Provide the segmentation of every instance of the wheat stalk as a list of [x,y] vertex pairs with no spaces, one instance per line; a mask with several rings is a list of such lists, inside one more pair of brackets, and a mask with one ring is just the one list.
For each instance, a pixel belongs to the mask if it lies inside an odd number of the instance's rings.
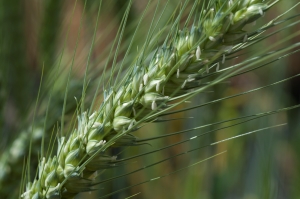
[[[128,146],[137,144],[137,138],[131,134],[145,122],[156,120],[160,114],[170,109],[170,103],[176,99],[191,97],[202,90],[192,90],[202,87],[200,80],[210,74],[213,69],[218,73],[220,64],[225,62],[227,58],[234,50],[238,50],[253,37],[259,33],[251,34],[242,30],[245,25],[253,22],[263,15],[276,2],[257,0],[252,1],[248,0],[230,0],[228,1],[214,1],[208,10],[203,11],[190,30],[186,28],[180,31],[174,29],[166,40],[164,45],[158,48],[151,60],[148,64],[143,61],[143,56],[138,58],[133,70],[129,72],[121,82],[105,92],[104,101],[98,111],[89,116],[85,112],[78,117],[78,128],[71,133],[68,139],[62,137],[59,141],[57,155],[47,159],[43,158],[40,162],[38,178],[27,185],[26,190],[21,196],[25,198],[72,198],[78,193],[92,190],[93,181],[88,180],[96,171],[114,166],[116,158],[106,155],[105,151],[112,147],[121,146]],[[214,85],[225,78],[221,77],[209,86]]]

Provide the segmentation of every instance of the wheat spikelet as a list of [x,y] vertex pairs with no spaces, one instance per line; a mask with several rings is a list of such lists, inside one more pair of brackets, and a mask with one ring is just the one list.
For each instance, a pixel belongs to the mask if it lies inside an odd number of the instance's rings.
[[206,10],[201,13],[201,17],[193,25],[191,30],[185,29],[173,32],[162,47],[158,48],[148,65],[141,61],[136,62],[134,69],[122,82],[120,86],[111,88],[105,92],[104,101],[98,111],[89,116],[85,112],[78,117],[78,126],[67,139],[63,137],[59,140],[59,144],[56,156],[47,159],[43,158],[40,162],[38,178],[27,185],[26,191],[21,195],[25,198],[73,198],[77,193],[92,190],[93,181],[87,179],[96,171],[114,166],[116,158],[106,155],[105,151],[109,148],[117,146],[128,146],[137,144],[136,137],[129,133],[135,131],[143,122],[157,120],[157,114],[167,109],[171,101],[176,97],[186,96],[192,93],[192,89],[201,87],[200,80],[214,69],[218,71],[220,63],[224,63],[227,56],[234,50],[234,46],[243,44],[249,40],[249,33],[242,30],[245,25],[251,23],[259,18],[272,6],[274,2],[267,3],[261,0],[246,0],[236,1],[216,1]]

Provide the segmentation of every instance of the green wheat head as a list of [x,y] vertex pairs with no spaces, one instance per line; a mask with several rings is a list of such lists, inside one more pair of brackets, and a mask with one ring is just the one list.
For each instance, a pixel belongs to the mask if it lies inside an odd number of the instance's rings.
[[[137,130],[143,131],[145,124],[168,121],[167,116],[190,110],[255,91],[284,82],[299,75],[297,75],[272,84],[227,97],[179,110],[175,108],[202,93],[215,86],[223,83],[230,78],[246,73],[265,66],[299,51],[299,43],[279,48],[284,39],[274,45],[278,50],[271,51],[272,47],[267,47],[255,56],[231,65],[226,65],[243,53],[245,49],[249,49],[255,44],[259,44],[282,29],[266,32],[273,28],[298,16],[282,19],[284,13],[258,28],[251,25],[262,18],[280,0],[212,0],[208,1],[181,2],[163,29],[159,31],[155,31],[161,16],[156,20],[152,20],[142,46],[135,51],[136,56],[128,56],[130,49],[134,44],[135,30],[131,41],[125,45],[127,50],[120,61],[117,61],[122,39],[126,31],[126,23],[129,17],[132,1],[127,2],[115,42],[106,61],[103,71],[89,73],[87,68],[84,76],[82,94],[80,83],[75,83],[68,92],[73,93],[80,93],[81,99],[67,99],[71,96],[64,92],[59,102],[63,102],[63,115],[51,114],[45,119],[38,120],[16,139],[9,152],[1,156],[1,163],[7,161],[12,154],[18,154],[9,162],[18,162],[22,156],[20,152],[29,146],[33,147],[42,140],[38,163],[38,169],[33,179],[30,173],[30,157],[25,161],[20,194],[20,198],[73,198],[80,193],[93,191],[97,185],[123,176],[102,179],[101,173],[107,169],[113,168],[123,164],[132,158],[119,159],[116,155],[111,155],[110,151],[122,147],[147,145],[150,141],[173,135],[181,134],[215,124],[209,124],[171,134],[161,132],[158,136],[150,137],[145,134],[140,139],[135,134]],[[290,107],[248,116],[249,120],[245,117],[243,122],[232,125],[236,125],[258,118],[296,108],[297,105]],[[281,126],[283,124],[277,124],[212,143],[209,145],[217,145],[223,142],[253,133]],[[70,123],[66,126],[65,119],[66,111],[76,109],[74,117],[77,122],[69,118]],[[159,0],[155,5],[149,1],[136,29],[140,26],[147,9],[152,5],[156,10],[161,5]],[[0,183],[1,187],[6,185],[4,180],[9,177],[9,171],[4,170]],[[44,131],[52,131],[57,139],[57,146],[50,137],[45,135]],[[185,139],[181,142],[188,142],[209,133],[207,132]],[[103,101],[99,103],[98,92],[103,86]],[[66,85],[71,85],[70,76],[64,78]],[[61,122],[59,129],[53,127],[60,118]],[[55,88],[51,97],[58,99]],[[224,153],[223,151],[203,160],[209,159]],[[92,53],[95,36],[93,34],[93,42],[90,49]],[[286,41],[300,34],[298,31]],[[87,61],[88,68],[91,54],[89,53]],[[45,143],[49,144],[48,150],[44,149]],[[287,27],[298,24],[298,20],[295,24],[291,22]],[[169,174],[149,180],[157,180]],[[202,160],[188,166],[194,166]],[[98,5],[100,12],[102,2]],[[113,190],[112,194],[121,190]],[[32,137],[25,135],[33,133]],[[96,93],[94,98],[89,96]],[[1,167],[6,168],[5,164]],[[100,197],[106,197],[111,194]]]

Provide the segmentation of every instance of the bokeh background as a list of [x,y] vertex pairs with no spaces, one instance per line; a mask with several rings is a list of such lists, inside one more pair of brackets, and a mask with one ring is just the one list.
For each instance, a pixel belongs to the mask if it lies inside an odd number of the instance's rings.
[[[90,105],[101,77],[109,73],[103,69],[124,14],[128,1],[119,0],[103,1],[98,26],[96,27],[99,1],[83,0],[14,0],[6,1],[2,0],[0,7],[0,126],[1,130],[0,149],[1,160],[0,171],[0,198],[16,198],[19,190],[24,158],[28,157],[30,139],[32,135],[32,150],[31,165],[34,173],[40,152],[41,137],[44,127],[46,139],[62,125],[60,121],[66,91],[68,87],[64,123],[66,131],[73,123],[77,100],[81,97],[83,80],[89,58],[88,76],[89,86],[86,92],[86,108]],[[257,129],[288,122],[286,126],[263,131],[189,153],[169,160],[128,176],[99,185],[96,192],[78,195],[78,198],[97,198],[123,188],[170,173],[221,152],[228,151],[224,154],[156,181],[132,187],[108,197],[112,199],[129,197],[138,194],[132,198],[175,198],[232,199],[237,198],[250,199],[287,198],[296,199],[300,197],[300,113],[298,109],[265,117],[230,128],[218,131],[176,146],[134,159],[102,173],[100,180],[123,174],[183,152],[221,140]],[[170,116],[169,119],[183,118],[172,122],[149,124],[134,134],[141,138],[161,135],[233,118],[269,111],[300,104],[300,78],[295,78],[289,81],[255,92],[189,111]],[[183,104],[178,109],[200,104],[269,84],[300,73],[300,59],[298,53],[257,70],[235,77],[193,98],[190,103]],[[120,158],[124,158],[161,148],[192,137],[200,133],[224,126],[222,124],[191,132],[172,136],[152,141],[147,145],[122,149],[115,149],[111,152]],[[148,1],[136,1],[132,4],[117,61],[121,62]],[[149,6],[129,53],[124,63],[128,65],[134,61],[135,54],[142,47],[158,1],[153,1]],[[237,63],[256,54],[261,50],[299,31],[299,25],[288,28],[280,33],[248,49],[246,54],[225,64],[227,65]],[[296,0],[282,1],[257,22],[255,29],[299,2]],[[168,20],[180,2],[175,0],[169,2],[157,27],[157,32],[165,27]],[[276,48],[285,47],[300,41],[300,35],[285,42]],[[299,6],[287,14],[284,18],[298,14],[300,11]],[[102,102],[102,95],[100,90],[94,108]],[[157,13],[161,13],[167,1],[162,0]],[[96,26],[94,47],[89,55]],[[188,5],[183,23],[193,2]],[[107,71],[113,60],[109,59]],[[283,26],[271,28],[273,31]],[[157,21],[159,14],[154,17]]]

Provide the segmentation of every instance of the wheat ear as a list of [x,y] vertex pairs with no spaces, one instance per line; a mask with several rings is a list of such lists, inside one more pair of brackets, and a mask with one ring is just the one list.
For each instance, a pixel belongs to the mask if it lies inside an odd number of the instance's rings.
[[129,133],[136,130],[143,122],[157,119],[157,113],[167,109],[168,103],[176,97],[181,97],[187,94],[193,89],[201,86],[199,80],[211,72],[215,66],[218,71],[219,64],[225,61],[227,56],[233,50],[233,46],[247,42],[249,33],[242,30],[245,25],[259,19],[275,2],[260,0],[218,0],[211,4],[208,10],[202,11],[200,17],[190,30],[186,29],[170,34],[164,45],[158,49],[149,64],[143,63],[142,58],[136,63],[134,69],[126,77],[120,86],[109,89],[105,94],[105,99],[98,111],[89,116],[85,112],[78,117],[78,128],[71,133],[68,139],[60,138],[57,155],[48,159],[42,158],[39,164],[38,178],[27,185],[26,191],[21,195],[25,198],[73,198],[77,193],[92,190],[93,181],[87,179],[96,171],[113,166],[117,157],[111,157],[103,153],[110,147],[136,145],[136,137]]

